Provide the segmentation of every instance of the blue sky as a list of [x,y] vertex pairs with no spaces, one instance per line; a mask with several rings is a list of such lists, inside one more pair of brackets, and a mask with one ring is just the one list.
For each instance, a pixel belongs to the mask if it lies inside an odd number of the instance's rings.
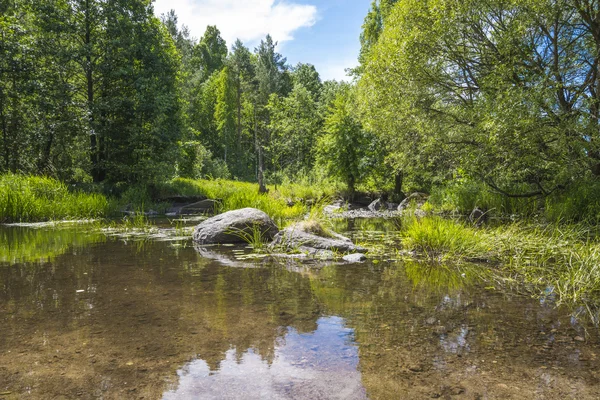
[[279,44],[278,50],[288,59],[288,63],[294,65],[299,62],[314,64],[324,80],[329,79],[345,79],[344,69],[356,66],[360,46],[359,39],[362,23],[372,0],[188,0],[155,0],[155,13],[159,15],[171,9],[175,9],[181,23],[188,26],[193,36],[199,38],[208,24],[217,25],[230,46],[238,36],[251,50],[269,32]]

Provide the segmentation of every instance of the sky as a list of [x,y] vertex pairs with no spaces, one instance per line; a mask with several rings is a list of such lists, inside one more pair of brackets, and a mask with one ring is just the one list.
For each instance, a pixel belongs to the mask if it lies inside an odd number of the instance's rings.
[[216,25],[229,47],[238,37],[252,50],[269,32],[278,44],[278,50],[287,60],[289,65],[295,65],[299,62],[314,64],[323,79],[349,80],[344,69],[356,67],[360,45],[359,38],[362,24],[370,6],[371,0],[155,0],[154,7],[158,16],[172,9],[176,11],[180,24],[187,25],[193,37],[200,38],[208,25]]

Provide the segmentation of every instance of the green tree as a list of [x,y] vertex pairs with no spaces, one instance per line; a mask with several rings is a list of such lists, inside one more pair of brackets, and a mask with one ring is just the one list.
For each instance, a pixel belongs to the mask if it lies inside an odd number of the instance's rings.
[[205,80],[215,72],[219,71],[223,68],[228,52],[226,42],[221,36],[219,31],[216,26],[208,26],[203,36],[198,44],[194,47],[194,56],[197,63],[197,67],[202,71],[202,74]]
[[298,63],[294,68],[292,72],[292,76],[293,82],[295,87],[301,85],[307,89],[312,95],[314,100],[318,101],[323,85],[320,78],[319,74],[316,69],[314,65],[310,64]]
[[274,166],[286,172],[289,176],[293,176],[303,171],[307,172],[313,167],[315,154],[314,148],[318,135],[322,128],[323,122],[318,109],[318,105],[314,98],[314,94],[303,85],[298,83],[287,97],[282,97],[275,94],[271,96],[270,102],[267,107],[271,116],[269,128],[272,134],[270,148]]
[[346,184],[351,198],[353,197],[357,184],[365,174],[365,161],[366,153],[369,143],[369,137],[363,128],[355,113],[355,103],[351,87],[345,87],[337,96],[325,118],[324,133],[318,140],[317,151],[318,162],[326,168],[330,174],[343,180]]
[[258,162],[258,173],[259,191],[264,194],[267,190],[264,181],[264,172],[265,168],[264,155],[265,146],[268,149],[270,142],[270,132],[269,128],[270,120],[270,115],[267,105],[272,94],[282,95],[286,95],[289,88],[289,76],[287,72],[286,59],[279,53],[275,51],[276,44],[268,34],[265,39],[260,42],[259,46],[255,49],[256,57],[256,70],[257,89],[255,97],[255,137]]

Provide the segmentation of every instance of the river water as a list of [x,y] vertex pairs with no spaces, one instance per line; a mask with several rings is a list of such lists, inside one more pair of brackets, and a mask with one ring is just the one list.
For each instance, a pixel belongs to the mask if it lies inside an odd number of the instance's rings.
[[309,265],[290,260],[244,260],[245,248],[218,248],[196,249],[187,241],[135,240],[77,229],[0,228],[0,399],[429,399],[600,399],[600,342],[597,328],[587,322],[583,311],[555,307],[551,298],[533,299],[516,294],[500,293],[470,280],[469,273],[457,273],[443,267],[382,260],[356,264],[320,263]]

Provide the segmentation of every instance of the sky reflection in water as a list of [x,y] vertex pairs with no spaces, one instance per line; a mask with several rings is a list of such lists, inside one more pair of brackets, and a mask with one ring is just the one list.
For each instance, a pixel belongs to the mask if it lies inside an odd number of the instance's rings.
[[163,400],[187,398],[197,398],[200,394],[203,399],[284,399],[307,398],[350,399],[366,399],[366,392],[361,382],[361,375],[358,371],[358,349],[354,343],[353,330],[345,327],[345,321],[338,317],[324,317],[317,321],[318,327],[315,332],[308,334],[301,334],[292,328],[278,341],[273,362],[270,364],[252,349],[245,352],[239,361],[235,349],[229,350],[218,371],[210,371],[208,364],[203,360],[195,360],[178,371],[179,383],[178,388],[164,393]]

